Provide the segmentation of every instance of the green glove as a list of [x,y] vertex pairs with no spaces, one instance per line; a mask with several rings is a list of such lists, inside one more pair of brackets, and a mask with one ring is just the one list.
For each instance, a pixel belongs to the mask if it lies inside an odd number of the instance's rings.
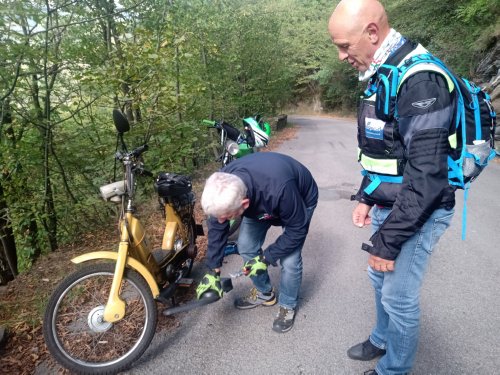
[[223,292],[221,286],[220,273],[213,271],[211,271],[206,273],[201,281],[198,286],[196,290],[197,299],[200,299],[203,294],[207,291],[211,290],[215,292],[222,298]]
[[268,267],[268,264],[265,259],[260,253],[259,255],[249,260],[245,263],[243,267],[243,271],[246,276],[255,276],[260,275],[266,272]]

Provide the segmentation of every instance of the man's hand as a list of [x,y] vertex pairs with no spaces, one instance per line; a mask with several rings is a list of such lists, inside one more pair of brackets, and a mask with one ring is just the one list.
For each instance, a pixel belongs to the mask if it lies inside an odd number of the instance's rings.
[[371,268],[375,270],[375,271],[386,272],[394,271],[394,265],[395,261],[393,260],[388,260],[372,255],[370,255],[368,262]]
[[207,272],[199,284],[196,290],[197,299],[200,299],[203,294],[208,291],[211,290],[215,292],[222,298],[223,292],[221,287],[220,272],[212,271]]
[[255,276],[260,275],[266,272],[268,267],[268,263],[266,262],[264,257],[261,255],[259,255],[255,257],[246,262],[243,267],[243,273],[247,276]]
[[371,210],[371,206],[368,205],[363,203],[358,203],[354,210],[353,211],[352,216],[352,220],[354,225],[361,228],[367,225],[371,224],[371,218],[369,215],[369,211]]

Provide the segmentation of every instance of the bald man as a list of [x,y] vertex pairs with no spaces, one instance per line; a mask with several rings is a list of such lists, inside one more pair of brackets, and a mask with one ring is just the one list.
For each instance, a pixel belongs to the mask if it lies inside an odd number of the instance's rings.
[[343,0],[338,4],[330,18],[328,26],[332,41],[338,50],[338,58],[348,63],[359,72],[359,81],[366,81],[368,88],[360,104],[358,119],[358,159],[363,169],[363,177],[358,193],[351,198],[357,202],[352,215],[353,224],[360,228],[372,224],[371,244],[363,244],[362,249],[368,252],[368,274],[375,291],[376,322],[367,340],[350,348],[347,355],[352,359],[366,361],[381,357],[371,374],[391,375],[409,373],[413,365],[419,337],[419,294],[428,262],[437,242],[452,220],[455,202],[454,194],[455,188],[449,185],[447,159],[451,149],[448,138],[455,131],[453,121],[456,108],[456,92],[443,71],[433,67],[423,70],[410,70],[397,90],[397,118],[382,113],[383,98],[377,98],[378,78],[385,68],[381,64],[400,65],[411,56],[428,52],[424,47],[407,39],[390,27],[386,13],[378,0]]

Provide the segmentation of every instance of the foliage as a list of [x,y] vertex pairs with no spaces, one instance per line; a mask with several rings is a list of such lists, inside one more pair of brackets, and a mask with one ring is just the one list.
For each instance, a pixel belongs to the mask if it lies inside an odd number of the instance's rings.
[[[381,0],[388,13],[391,26],[406,36],[421,43],[432,52],[449,64],[457,73],[468,77],[472,76],[482,53],[499,35],[500,25],[498,14],[500,9],[497,0],[481,0],[467,1],[445,0],[441,1],[427,0],[421,0],[409,2],[404,0]],[[352,93],[360,92],[361,87],[355,83],[351,71],[344,66],[330,61],[337,56],[330,56],[321,62],[321,70],[314,78],[321,88],[324,106],[331,109],[354,109],[356,101]],[[318,41],[318,46],[323,45]]]
[[[335,4],[325,0],[254,0],[141,0],[29,1],[4,0],[0,4],[0,168],[0,200],[7,206],[0,213],[14,230],[20,269],[25,269],[42,253],[56,250],[60,242],[71,241],[115,215],[98,197],[99,186],[120,178],[113,159],[116,142],[111,116],[112,108],[122,109],[133,127],[126,140],[131,148],[147,142],[152,147],[145,155],[146,166],[155,173],[164,170],[190,173],[212,157],[210,143],[212,139],[201,123],[202,118],[226,119],[238,126],[242,117],[259,113],[270,116],[280,113],[288,103],[311,100],[321,101],[323,109],[352,111],[362,88],[354,71],[338,60],[327,31],[327,22]],[[489,43],[487,35],[498,35],[498,8],[495,0],[419,1],[385,0],[385,4],[394,27],[425,45],[464,75],[472,70],[478,53]]]
[[498,7],[498,1],[494,0],[471,0],[473,1],[461,2],[456,11],[457,17],[461,20],[465,22],[473,22],[477,24],[481,24],[485,26],[495,24],[493,23],[498,22],[498,16],[500,11]]

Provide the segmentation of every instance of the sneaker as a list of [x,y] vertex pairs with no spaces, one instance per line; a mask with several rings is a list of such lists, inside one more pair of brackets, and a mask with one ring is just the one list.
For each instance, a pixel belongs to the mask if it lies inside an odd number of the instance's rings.
[[288,332],[292,327],[294,323],[295,315],[295,309],[290,309],[280,306],[280,309],[273,324],[273,328],[272,328],[275,332],[282,333]]
[[277,301],[275,294],[273,290],[269,293],[265,293],[259,292],[255,287],[250,290],[249,294],[243,297],[236,299],[234,303],[235,307],[239,309],[249,309],[254,308],[261,305],[266,306],[271,306],[275,305]]

